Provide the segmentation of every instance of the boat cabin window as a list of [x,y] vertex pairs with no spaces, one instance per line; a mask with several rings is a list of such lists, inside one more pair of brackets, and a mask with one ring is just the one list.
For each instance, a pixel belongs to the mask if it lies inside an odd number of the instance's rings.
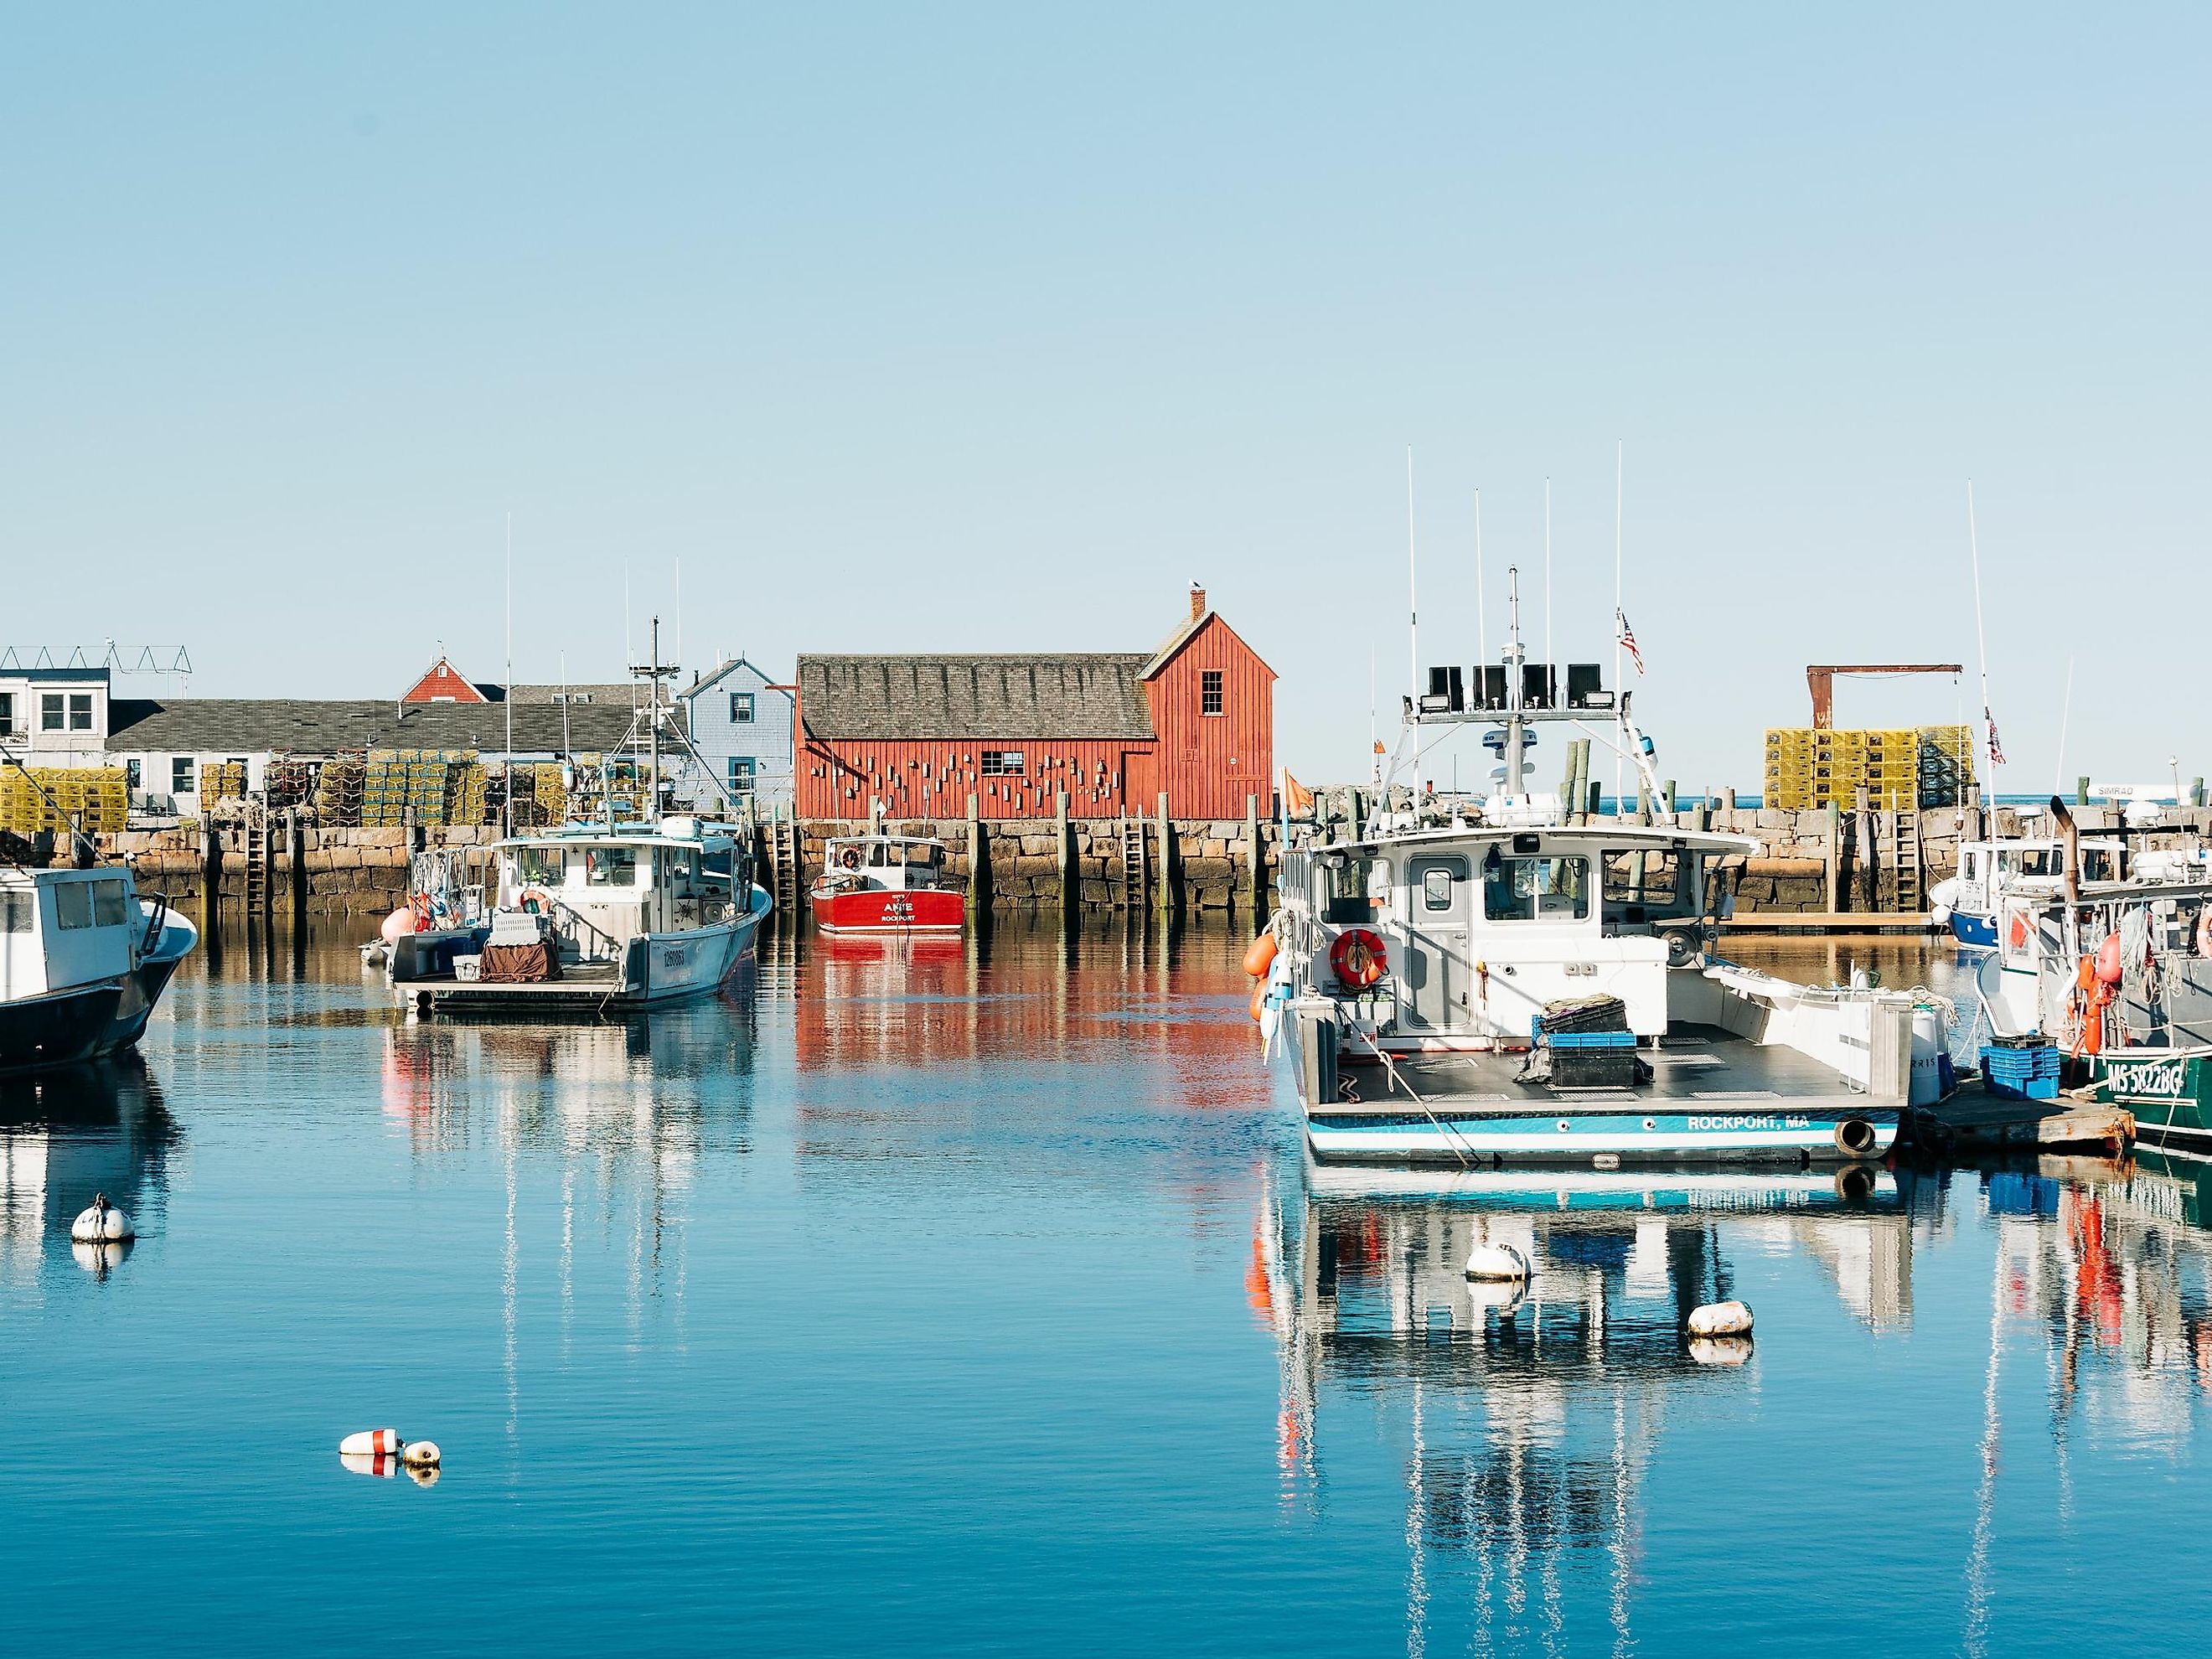
[[1422,876],[1422,893],[1423,908],[1431,912],[1449,911],[1454,906],[1453,882],[1454,872],[1446,867],[1431,866],[1424,870]]
[[1974,852],[1969,852],[1964,854],[1961,872],[1964,880],[1970,884],[1978,881],[1979,854]]
[[1603,897],[1607,902],[1652,906],[1671,906],[1680,899],[1682,872],[1680,856],[1670,848],[1638,851],[1609,851],[1603,855]]
[[659,855],[665,865],[665,880],[678,896],[688,896],[693,893],[697,884],[700,855],[695,848],[665,849]]
[[2017,854],[2016,873],[2027,876],[2047,876],[2058,873],[2056,865],[2057,855],[2049,849],[2023,850]]
[[1351,858],[1338,865],[1321,864],[1319,872],[1325,921],[1337,924],[1372,922],[1379,914],[1370,890],[1377,862],[1371,859]]
[[10,933],[28,933],[33,930],[33,914],[34,895],[30,892],[11,892],[0,893],[0,932]]
[[2112,881],[2118,878],[2112,848],[2085,848],[2081,854],[2083,879],[2093,882]]
[[908,846],[905,850],[905,862],[910,866],[923,868],[934,868],[938,849],[932,845]]
[[90,884],[78,882],[58,885],[54,890],[56,921],[60,929],[77,929],[93,926],[93,906]]
[[638,854],[634,847],[611,847],[585,848],[586,885],[625,887],[635,884]]
[[127,920],[124,882],[118,878],[100,879],[90,884],[93,898],[94,925],[97,927],[116,927],[124,925]]
[[519,881],[525,885],[560,885],[565,878],[565,854],[561,849],[525,846],[517,853],[516,866]]
[[1583,920],[1589,915],[1589,860],[1580,857],[1509,857],[1494,854],[1484,864],[1484,915],[1488,921],[1556,920]]

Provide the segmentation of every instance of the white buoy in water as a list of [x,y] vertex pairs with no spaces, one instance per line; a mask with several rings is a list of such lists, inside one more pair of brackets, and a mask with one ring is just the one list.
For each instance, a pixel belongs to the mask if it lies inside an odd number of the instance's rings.
[[1693,1361],[1702,1365],[1728,1367],[1741,1366],[1749,1359],[1753,1351],[1753,1343],[1745,1337],[1706,1337],[1692,1339],[1688,1344],[1688,1352]]
[[380,1429],[349,1435],[343,1439],[338,1449],[341,1456],[395,1455],[400,1453],[406,1443],[394,1429]]
[[1692,1310],[1686,1322],[1687,1334],[1693,1338],[1748,1337],[1753,1330],[1753,1313],[1749,1307],[1740,1301],[1731,1301],[1701,1306]]
[[435,1468],[441,1462],[441,1450],[434,1443],[424,1441],[404,1443],[400,1452],[401,1461],[411,1468]]
[[1525,1281],[1532,1274],[1529,1261],[1520,1251],[1509,1244],[1485,1242],[1475,1244],[1465,1266],[1465,1274],[1470,1279],[1511,1282]]
[[132,1239],[136,1234],[125,1212],[108,1205],[104,1194],[95,1194],[93,1206],[81,1213],[72,1224],[71,1238],[74,1243],[112,1243]]
[[374,1478],[392,1479],[398,1472],[400,1465],[396,1456],[378,1454],[340,1453],[342,1465],[349,1472]]

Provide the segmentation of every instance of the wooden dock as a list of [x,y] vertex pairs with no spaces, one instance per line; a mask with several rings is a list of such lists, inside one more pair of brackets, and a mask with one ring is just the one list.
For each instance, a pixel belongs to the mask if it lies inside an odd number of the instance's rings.
[[1914,1145],[1930,1151],[1966,1156],[1993,1151],[2087,1152],[2118,1156],[2135,1137],[2134,1116],[2121,1108],[2064,1093],[2051,1100],[2021,1099],[1990,1094],[1977,1080],[1964,1080],[1952,1097],[1929,1107],[1912,1109],[1908,1114]]
[[1928,912],[1834,912],[1773,911],[1738,914],[1717,923],[1720,933],[1762,933],[1797,932],[1827,934],[1874,933],[1929,933],[1940,930],[1936,919]]

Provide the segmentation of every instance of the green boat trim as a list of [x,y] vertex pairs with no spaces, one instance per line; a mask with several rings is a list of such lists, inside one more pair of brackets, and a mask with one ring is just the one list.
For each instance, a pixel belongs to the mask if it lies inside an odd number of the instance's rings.
[[2126,1108],[2136,1118],[2137,1139],[2151,1146],[2212,1153],[2212,1046],[2180,1048],[2142,1048],[2116,1051],[2094,1057],[2093,1071],[2099,1101]]

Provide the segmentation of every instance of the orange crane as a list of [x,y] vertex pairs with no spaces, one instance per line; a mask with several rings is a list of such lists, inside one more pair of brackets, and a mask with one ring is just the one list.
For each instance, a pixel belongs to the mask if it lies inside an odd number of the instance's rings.
[[1955,676],[1963,673],[1962,665],[1809,665],[1806,670],[1811,696],[1813,728],[1820,731],[1832,728],[1833,681],[1836,676],[1862,677],[1926,674],[1948,674]]

